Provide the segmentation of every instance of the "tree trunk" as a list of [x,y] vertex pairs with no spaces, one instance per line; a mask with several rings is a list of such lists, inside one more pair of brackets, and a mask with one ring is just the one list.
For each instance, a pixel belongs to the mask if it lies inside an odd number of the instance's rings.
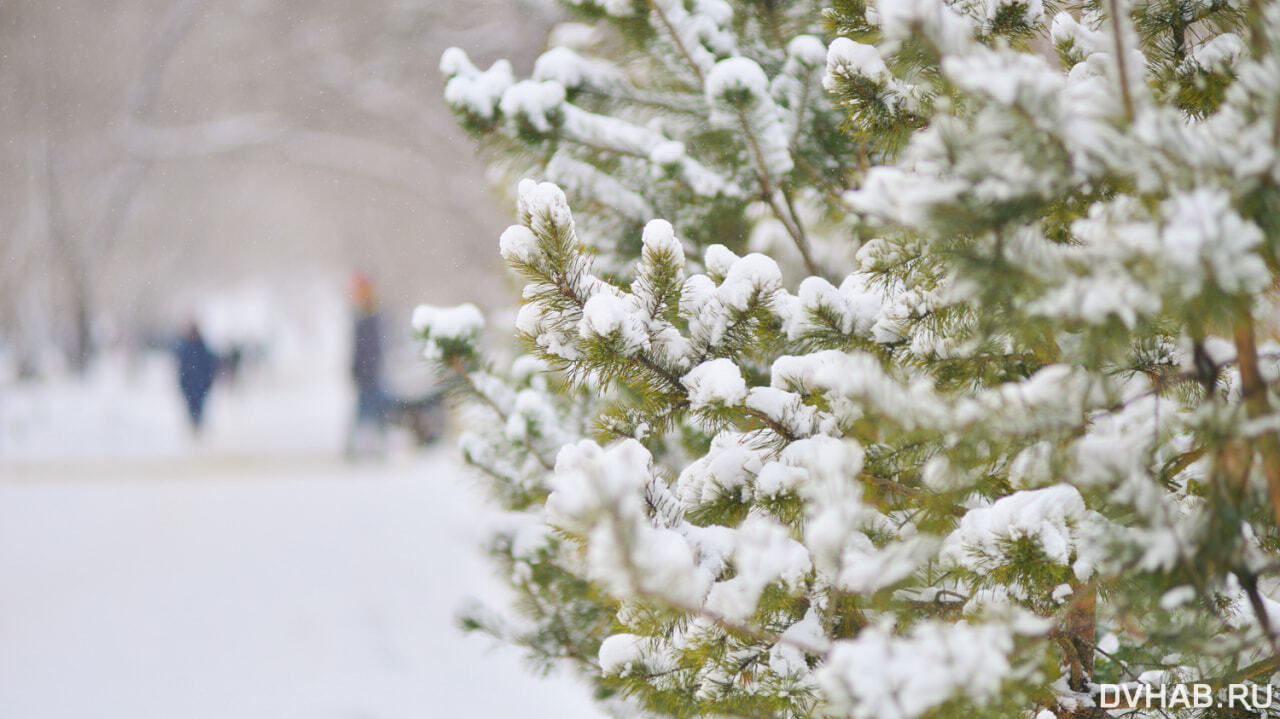
[[[1073,600],[1067,609],[1060,628],[1060,642],[1064,651],[1066,668],[1069,673],[1069,685],[1072,690],[1086,695],[1090,693],[1090,684],[1093,680],[1095,646],[1096,642],[1096,612],[1097,590],[1092,583],[1072,582]],[[1108,715],[1097,706],[1083,708],[1073,711],[1061,711],[1057,712],[1059,719],[1098,719]]]

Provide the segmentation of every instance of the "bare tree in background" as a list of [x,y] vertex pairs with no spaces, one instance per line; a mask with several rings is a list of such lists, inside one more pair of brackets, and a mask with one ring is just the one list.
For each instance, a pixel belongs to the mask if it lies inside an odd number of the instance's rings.
[[[148,164],[145,158],[131,152],[128,143],[123,143],[124,153],[108,173],[104,182],[105,198],[95,220],[86,225],[72,226],[63,211],[65,189],[59,178],[59,148],[55,148],[45,134],[42,145],[43,194],[48,238],[63,264],[73,319],[73,334],[69,353],[72,366],[79,373],[85,369],[92,351],[91,316],[95,291],[93,270],[109,256],[117,240],[121,225],[143,181]],[[190,32],[209,0],[175,0],[170,6],[158,30],[148,46],[119,122],[119,133],[126,135],[137,125],[146,125],[154,113],[166,69],[173,54]],[[48,102],[42,102],[41,107],[47,121],[52,125]],[[43,68],[47,69],[52,62],[46,45]]]
[[[489,260],[470,238],[488,238],[503,222],[485,196],[482,169],[459,138],[441,102],[435,62],[444,43],[472,36],[477,54],[533,53],[545,32],[527,32],[528,20],[549,28],[550,11],[507,4],[389,0],[364,4],[242,0],[176,0],[148,3],[112,3],[71,10],[29,0],[0,6],[0,35],[11,41],[16,61],[0,68],[0,83],[25,102],[0,114],[0,134],[19,139],[4,157],[19,185],[0,202],[4,265],[0,272],[0,341],[32,352],[43,346],[61,346],[74,369],[83,370],[93,353],[95,319],[109,316],[123,331],[154,318],[177,286],[214,269],[239,272],[305,255],[334,264],[386,267],[392,291],[418,281],[427,252],[443,284],[475,285],[473,268]],[[331,246],[304,233],[257,232],[251,212],[219,200],[243,177],[267,189],[263,204],[276,205],[271,193],[307,193],[320,177],[354,190],[311,200],[326,207],[339,240]],[[90,41],[104,43],[92,57],[80,49]],[[145,38],[141,51],[129,54],[130,38]],[[192,206],[219,216],[186,216]],[[215,233],[226,223],[248,231]]]

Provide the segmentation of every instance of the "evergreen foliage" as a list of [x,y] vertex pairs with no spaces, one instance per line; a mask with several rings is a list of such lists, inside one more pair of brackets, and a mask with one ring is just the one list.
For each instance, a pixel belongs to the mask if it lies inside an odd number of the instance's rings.
[[[1133,681],[1275,682],[1279,670],[1280,424],[1274,411],[1280,348],[1269,342],[1280,227],[1280,5],[1219,0],[1130,0],[1053,4],[1040,0],[833,0],[829,6],[756,0],[572,0],[584,23],[557,31],[577,46],[551,48],[519,83],[505,61],[481,72],[458,49],[445,53],[446,97],[468,129],[507,166],[551,181],[519,183],[518,221],[500,237],[501,254],[526,282],[515,328],[528,353],[507,364],[477,346],[482,321],[473,308],[421,308],[414,321],[432,359],[467,387],[475,420],[461,445],[512,518],[491,549],[521,598],[516,617],[471,612],[465,623],[526,647],[537,664],[575,663],[619,713],[683,716],[806,717],[1100,717],[1098,684]],[[1135,709],[1133,716],[1240,716],[1226,708]]]

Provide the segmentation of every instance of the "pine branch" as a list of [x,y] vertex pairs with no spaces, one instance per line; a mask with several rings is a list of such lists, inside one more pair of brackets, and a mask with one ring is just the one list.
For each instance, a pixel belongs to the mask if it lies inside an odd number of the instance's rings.
[[567,630],[567,623],[555,608],[549,608],[539,597],[533,586],[527,581],[523,581],[518,584],[524,590],[524,596],[534,604],[537,612],[543,616],[550,617],[552,621],[552,628],[557,640],[564,651],[564,655],[558,655],[554,658],[567,658],[577,662],[588,669],[594,674],[599,674],[601,670],[599,663],[596,658],[583,655]]
[[[1275,285],[1276,187],[1263,168],[1246,169],[1258,132],[1276,131],[1273,95],[1257,70],[1273,61],[1269,40],[1248,56],[1227,32],[1242,30],[1243,10],[1216,0],[1192,8],[1107,1],[1110,20],[1054,20],[1063,66],[1045,64],[1030,37],[1044,18],[1023,2],[998,3],[991,18],[939,0],[927,0],[895,26],[875,28],[866,20],[875,3],[841,0],[832,22],[851,38],[826,49],[833,98],[814,88],[817,47],[781,54],[789,31],[815,33],[802,5],[649,1],[624,18],[595,1],[587,12],[622,29],[651,78],[579,92],[595,113],[581,125],[553,91],[544,114],[570,113],[560,129],[523,138],[534,150],[565,146],[556,169],[570,184],[591,176],[630,208],[639,201],[682,225],[634,242],[610,208],[602,189],[576,221],[607,238],[589,252],[578,240],[567,202],[555,187],[522,188],[523,231],[504,236],[503,251],[529,282],[519,323],[534,354],[568,375],[577,417],[592,415],[601,438],[634,435],[638,442],[578,443],[580,465],[549,479],[575,539],[549,553],[550,567],[572,566],[585,587],[535,587],[534,630],[518,640],[550,654],[567,641],[588,657],[601,634],[618,631],[601,689],[626,692],[656,714],[871,716],[897,707],[908,719],[963,711],[1004,716],[1050,708],[1064,717],[1102,716],[1074,704],[1105,671],[1136,679],[1136,656],[1194,656],[1229,667],[1258,651],[1258,626],[1276,655],[1277,633],[1257,581],[1280,565],[1280,431],[1272,429],[1271,358],[1258,353],[1252,299]],[[858,257],[829,281],[806,280],[792,296],[769,259],[738,257],[759,222],[780,224],[813,276],[821,258]],[[1025,635],[1001,612],[965,617],[991,593],[1051,623],[1050,633]],[[981,671],[1009,666],[993,693],[975,694],[973,669],[947,657],[991,652]],[[914,671],[928,671],[941,682],[935,701],[906,701]],[[684,248],[725,244],[704,257],[705,272],[685,280]],[[1113,78],[1069,67],[1110,46]],[[1096,647],[1101,619],[1118,623],[1122,651]],[[1231,573],[1258,621],[1238,622]],[[1251,679],[1280,669],[1274,658],[1236,670]],[[517,440],[497,438],[495,458],[523,454]],[[1068,689],[1038,671],[1046,659],[1057,663]],[[1129,63],[1129,46],[1143,49],[1151,65]],[[661,646],[661,666],[646,666],[651,646]],[[867,578],[863,555],[885,570]],[[687,121],[700,108],[713,127]],[[1129,132],[1150,103],[1152,120]],[[633,650],[639,668],[618,673]]]
[[[497,415],[503,423],[507,422],[509,418],[508,414],[504,411],[485,393],[479,388],[459,357],[453,357],[447,366],[470,388],[472,395],[480,399],[482,403]],[[528,451],[530,456],[534,457],[543,468],[549,471],[554,467],[548,462],[532,444],[527,441],[521,441]]]

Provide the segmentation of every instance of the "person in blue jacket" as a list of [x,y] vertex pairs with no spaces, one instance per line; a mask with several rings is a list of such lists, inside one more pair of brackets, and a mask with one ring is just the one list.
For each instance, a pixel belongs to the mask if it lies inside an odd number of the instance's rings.
[[202,425],[204,406],[218,368],[218,358],[207,346],[196,323],[191,322],[175,350],[177,360],[179,385],[187,407],[193,431],[198,434]]

